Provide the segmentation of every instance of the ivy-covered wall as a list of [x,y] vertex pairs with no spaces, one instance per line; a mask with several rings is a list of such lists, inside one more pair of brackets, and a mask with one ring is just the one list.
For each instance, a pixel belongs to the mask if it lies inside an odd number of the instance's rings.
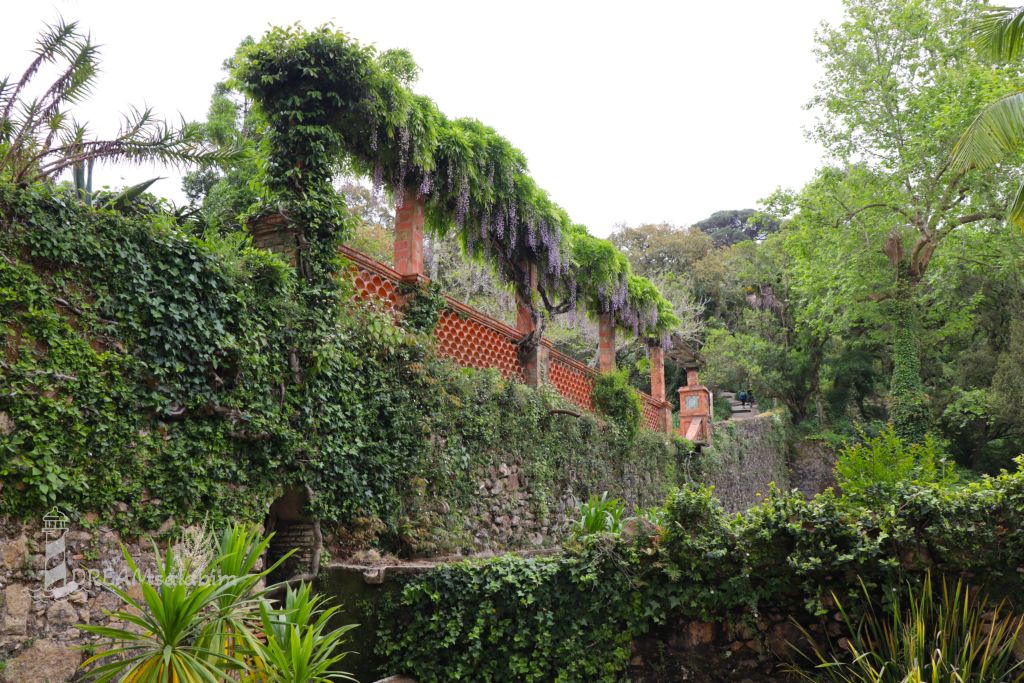
[[[429,330],[396,326],[389,315],[353,302],[347,282],[300,277],[275,255],[250,247],[243,235],[206,234],[176,215],[140,204],[123,211],[87,207],[68,191],[42,186],[22,188],[0,185],[0,337],[3,343],[0,402],[0,515],[31,516],[57,503],[72,516],[93,510],[122,529],[147,530],[205,520],[215,525],[226,519],[262,520],[272,499],[287,485],[302,482],[314,490],[313,513],[342,527],[326,529],[347,549],[372,545],[414,554],[471,547],[464,519],[491,467],[516,467],[530,486],[532,511],[542,514],[567,487],[581,495],[606,490],[647,503],[675,483],[677,448],[670,440],[649,433],[630,440],[619,429],[590,416],[576,418],[554,411],[563,404],[556,394],[503,381],[494,373],[463,370],[437,359]],[[317,268],[344,270],[323,244],[318,246]],[[629,481],[644,480],[643,495]]]
[[802,636],[789,619],[805,625],[814,639],[840,636],[834,595],[853,612],[863,608],[863,594],[882,595],[887,587],[919,586],[927,571],[966,580],[987,594],[1019,602],[1024,574],[1024,472],[1019,471],[956,488],[908,483],[892,489],[890,504],[863,507],[827,492],[808,501],[799,493],[770,492],[762,503],[737,516],[726,513],[708,488],[686,487],[668,499],[663,527],[615,537],[593,536],[561,557],[532,559],[509,557],[443,566],[409,581],[385,611],[377,652],[386,659],[388,673],[406,673],[425,683],[455,679],[479,681],[621,681],[628,670],[634,680],[784,680],[771,677]]

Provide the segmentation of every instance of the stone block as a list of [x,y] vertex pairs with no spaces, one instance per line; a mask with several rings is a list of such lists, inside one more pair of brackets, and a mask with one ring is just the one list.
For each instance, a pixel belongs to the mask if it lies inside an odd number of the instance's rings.
[[0,679],[6,683],[65,683],[71,680],[82,660],[82,654],[76,650],[44,640],[37,640],[26,650],[7,662],[7,666],[0,674]]
[[3,561],[3,569],[16,570],[20,569],[25,565],[28,558],[28,546],[27,539],[24,534],[20,534],[17,538],[0,543],[0,557]]
[[27,630],[28,617],[31,611],[32,603],[31,594],[28,587],[20,584],[13,584],[6,587],[4,593],[4,603],[5,607],[3,623],[0,632],[7,635],[24,635]]

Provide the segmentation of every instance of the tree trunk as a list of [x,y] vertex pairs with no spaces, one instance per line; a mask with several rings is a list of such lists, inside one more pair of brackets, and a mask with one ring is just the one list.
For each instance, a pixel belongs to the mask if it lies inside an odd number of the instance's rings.
[[892,354],[893,366],[889,409],[891,422],[897,435],[908,443],[921,443],[930,428],[930,419],[920,372],[920,343],[918,334],[921,316],[921,311],[913,299],[913,288],[903,284],[899,289],[892,306],[894,332]]

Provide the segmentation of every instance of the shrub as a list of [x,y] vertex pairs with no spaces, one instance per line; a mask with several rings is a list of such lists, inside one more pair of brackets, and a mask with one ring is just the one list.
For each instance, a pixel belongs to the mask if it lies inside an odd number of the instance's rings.
[[641,424],[642,412],[642,403],[639,393],[628,383],[628,373],[624,370],[600,374],[596,380],[592,391],[591,398],[594,408],[609,417],[622,431],[627,439],[632,439],[636,434]]
[[920,443],[907,443],[890,424],[878,437],[868,437],[860,443],[843,448],[836,463],[837,480],[843,493],[848,496],[869,499],[887,499],[895,485],[906,482],[952,484],[957,480],[955,468],[951,463],[947,462],[938,442],[930,435],[926,435]]

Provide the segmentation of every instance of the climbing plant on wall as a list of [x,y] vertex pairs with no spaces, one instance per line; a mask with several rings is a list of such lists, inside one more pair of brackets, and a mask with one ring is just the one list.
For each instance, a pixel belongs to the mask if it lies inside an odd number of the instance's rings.
[[[529,175],[525,155],[492,129],[473,119],[447,119],[430,99],[411,92],[373,47],[363,46],[345,34],[328,27],[307,30],[297,26],[271,29],[261,40],[240,49],[234,78],[257,103],[268,120],[269,159],[266,168],[268,188],[279,207],[303,227],[336,225],[337,198],[330,181],[342,167],[371,176],[376,187],[389,186],[399,207],[412,197],[424,200],[428,228],[438,235],[457,234],[470,257],[490,263],[529,308],[542,331],[544,315],[572,311],[582,296],[590,313],[611,313],[620,327],[638,334],[661,335],[677,322],[669,304],[649,281],[633,275],[625,257],[609,242],[591,236],[546,194]],[[535,301],[531,281],[535,278],[539,301]]]

